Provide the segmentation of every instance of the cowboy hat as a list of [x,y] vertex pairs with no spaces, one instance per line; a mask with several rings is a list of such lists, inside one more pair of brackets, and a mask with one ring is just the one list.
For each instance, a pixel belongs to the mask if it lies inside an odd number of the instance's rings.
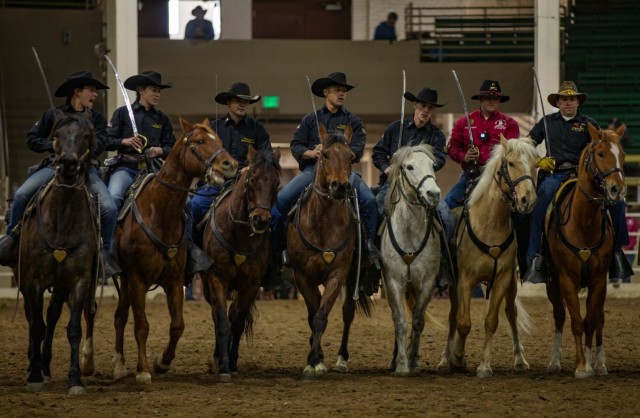
[[583,105],[587,101],[588,95],[584,93],[579,93],[576,86],[574,82],[570,81],[563,81],[560,86],[557,93],[553,93],[548,96],[547,100],[552,106],[557,107],[557,101],[560,96],[567,97],[573,96],[578,97],[579,105]]
[[236,82],[231,86],[227,92],[222,92],[216,95],[215,100],[216,102],[221,104],[226,105],[228,101],[233,98],[248,100],[250,105],[251,104],[255,103],[261,99],[261,95],[251,96],[251,95],[249,86],[245,83],[240,82]]
[[81,88],[88,85],[95,86],[97,90],[108,89],[110,88],[93,77],[92,73],[87,70],[82,70],[80,71],[69,74],[66,81],[61,84],[56,90],[54,94],[57,97],[66,97],[70,95],[75,88]]
[[319,97],[324,98],[323,90],[331,86],[338,86],[345,87],[347,91],[348,91],[354,88],[354,86],[347,84],[346,75],[341,72],[334,72],[325,77],[320,78],[314,81],[311,88],[313,94]]
[[510,100],[510,96],[502,94],[501,88],[499,82],[494,80],[484,80],[480,88],[479,93],[471,97],[472,100],[479,100],[483,97],[497,97],[500,99],[500,103]]
[[203,16],[208,12],[199,5],[193,9],[191,13],[194,16]]
[[447,104],[437,104],[438,99],[438,95],[437,90],[435,90],[425,87],[415,96],[407,90],[404,94],[404,98],[409,101],[414,102],[422,102],[433,105],[435,107],[441,107]]
[[144,86],[156,86],[161,88],[161,89],[174,87],[171,83],[162,84],[161,78],[161,74],[157,72],[153,71],[145,71],[137,75],[132,76],[125,80],[124,87],[130,90],[135,91],[137,87]]

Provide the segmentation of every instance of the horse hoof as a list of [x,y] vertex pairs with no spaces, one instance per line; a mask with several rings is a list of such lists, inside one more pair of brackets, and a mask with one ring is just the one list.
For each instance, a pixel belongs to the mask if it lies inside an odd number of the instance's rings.
[[83,395],[87,393],[85,387],[81,386],[71,386],[68,391],[68,395]]
[[50,384],[52,380],[51,376],[44,376],[43,378],[43,382],[45,385]]
[[394,372],[394,376],[397,377],[406,377],[410,376],[410,372],[408,368],[399,368]]
[[514,370],[519,372],[529,370],[530,368],[529,364],[523,358],[523,360],[514,364]]
[[493,376],[493,372],[492,372],[491,368],[486,369],[482,369],[478,368],[477,371],[476,376],[479,378],[489,378]]
[[604,376],[608,375],[608,370],[606,366],[603,366],[595,368],[595,375],[598,376]]
[[318,363],[315,367],[315,371],[317,376],[324,376],[328,371],[324,363]]
[[307,365],[303,370],[303,374],[302,379],[305,381],[311,381],[316,379],[316,371],[314,367],[310,365]]
[[154,361],[154,371],[159,374],[165,374],[169,371],[170,367],[170,364],[163,364],[160,358],[156,358]]
[[581,372],[583,371],[576,371],[574,375],[575,377],[575,378],[579,379],[590,378],[594,376],[593,370],[588,370],[588,371]]
[[141,372],[143,373],[138,373],[136,376],[136,381],[137,383],[146,384],[151,384],[151,376],[149,372]]
[[28,390],[33,393],[36,393],[42,391],[45,387],[45,383],[43,382],[28,382],[26,385],[27,390]]
[[221,383],[230,383],[232,379],[232,377],[231,373],[222,373],[218,374],[218,381]]
[[437,366],[436,367],[436,371],[441,372],[450,372],[450,366],[447,360],[445,359],[441,359],[441,360]]
[[336,364],[333,369],[334,371],[342,373],[348,373],[348,365],[347,361],[344,360],[342,356],[339,356]]

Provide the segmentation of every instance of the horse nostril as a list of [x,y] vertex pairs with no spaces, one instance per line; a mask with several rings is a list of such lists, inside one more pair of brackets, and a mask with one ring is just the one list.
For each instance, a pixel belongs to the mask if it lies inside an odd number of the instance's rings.
[[619,191],[617,186],[615,185],[611,187],[611,193],[615,195],[617,195]]
[[521,203],[522,205],[526,205],[528,201],[527,197],[525,196],[524,195],[521,199]]

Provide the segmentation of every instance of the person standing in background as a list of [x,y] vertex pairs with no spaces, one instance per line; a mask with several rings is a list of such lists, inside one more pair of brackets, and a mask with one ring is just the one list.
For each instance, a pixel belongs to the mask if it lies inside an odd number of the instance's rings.
[[399,16],[394,12],[390,12],[388,15],[386,20],[381,22],[375,29],[373,40],[386,40],[393,41],[397,40],[395,25]]
[[212,22],[203,18],[206,12],[201,6],[198,6],[193,9],[191,13],[195,18],[187,23],[185,30],[185,39],[197,39],[210,40],[214,39],[214,31]]

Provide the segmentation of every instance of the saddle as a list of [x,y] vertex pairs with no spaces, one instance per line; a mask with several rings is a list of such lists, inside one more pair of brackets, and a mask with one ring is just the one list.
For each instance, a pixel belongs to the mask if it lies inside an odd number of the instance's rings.
[[216,207],[231,193],[236,182],[235,178],[226,181],[223,185],[219,193],[214,198],[211,205],[202,219],[196,226],[196,231],[202,232],[208,219],[209,219],[212,208]]
[[147,184],[154,178],[155,178],[156,174],[151,172],[145,171],[141,171],[135,179],[130,187],[127,192],[127,196],[118,217],[117,221],[118,223],[122,222],[127,213],[131,210],[132,201],[136,199]]

